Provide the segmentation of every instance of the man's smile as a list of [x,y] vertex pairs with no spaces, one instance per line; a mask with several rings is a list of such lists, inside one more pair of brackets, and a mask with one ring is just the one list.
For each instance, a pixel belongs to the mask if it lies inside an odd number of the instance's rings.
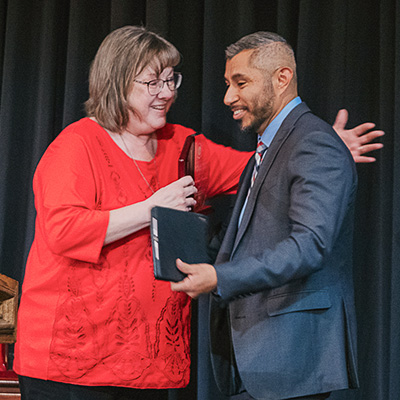
[[236,107],[231,107],[231,111],[233,112],[233,118],[236,120],[242,119],[244,116],[247,110],[247,108],[243,106],[234,106]]

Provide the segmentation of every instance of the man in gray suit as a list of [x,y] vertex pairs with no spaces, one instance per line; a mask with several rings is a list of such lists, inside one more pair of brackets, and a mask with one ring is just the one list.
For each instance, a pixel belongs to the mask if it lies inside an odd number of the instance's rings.
[[233,118],[239,121],[243,130],[252,129],[259,134],[258,150],[243,172],[233,213],[215,264],[186,264],[178,259],[177,266],[188,275],[183,281],[171,284],[173,290],[184,291],[193,297],[212,291],[210,314],[211,357],[216,381],[221,391],[228,394],[245,393],[239,398],[272,400],[285,399],[326,399],[332,391],[358,387],[357,371],[356,330],[352,265],[353,212],[357,182],[354,162],[347,148],[329,125],[314,115],[297,94],[296,66],[293,51],[283,38],[273,33],[259,32],[247,36],[228,47],[225,77],[227,89],[224,101],[233,111]]

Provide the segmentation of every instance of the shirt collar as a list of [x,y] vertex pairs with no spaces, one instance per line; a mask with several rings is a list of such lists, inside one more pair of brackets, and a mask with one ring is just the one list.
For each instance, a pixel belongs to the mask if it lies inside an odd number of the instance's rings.
[[280,127],[282,123],[289,113],[298,105],[302,102],[301,98],[298,96],[290,101],[280,112],[271,122],[267,127],[261,136],[258,136],[258,141],[261,137],[262,142],[268,147],[270,147],[271,143]]

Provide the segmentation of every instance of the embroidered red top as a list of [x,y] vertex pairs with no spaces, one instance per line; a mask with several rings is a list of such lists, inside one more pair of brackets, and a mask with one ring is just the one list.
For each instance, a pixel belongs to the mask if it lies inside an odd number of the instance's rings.
[[[20,375],[75,384],[123,386],[137,388],[178,388],[188,384],[190,365],[190,300],[185,294],[170,291],[170,283],[154,280],[149,228],[143,229],[125,238],[103,247],[110,210],[142,201],[153,194],[133,162],[114,142],[105,130],[89,118],[84,118],[63,130],[46,151],[36,170],[33,183],[37,213],[34,239],[27,263],[18,318],[18,335],[15,350],[14,370]],[[237,151],[214,143],[203,136],[198,135],[204,164],[202,188],[206,197],[235,192],[240,174],[251,154]],[[185,138],[194,131],[179,125],[168,124],[158,132],[158,145],[155,157],[151,162],[136,161],[154,191],[172,182],[178,177],[178,160]]]

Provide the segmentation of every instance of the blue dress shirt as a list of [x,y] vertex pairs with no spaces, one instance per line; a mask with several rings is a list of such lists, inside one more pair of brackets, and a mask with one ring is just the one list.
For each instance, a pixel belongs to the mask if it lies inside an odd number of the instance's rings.
[[[284,120],[291,111],[298,105],[302,102],[301,98],[298,96],[289,102],[271,122],[267,127],[261,136],[258,136],[258,140],[262,139],[261,140],[267,147],[267,152],[276,134]],[[241,212],[238,223],[238,227],[240,225],[247,202],[248,197],[247,197],[243,206]]]

